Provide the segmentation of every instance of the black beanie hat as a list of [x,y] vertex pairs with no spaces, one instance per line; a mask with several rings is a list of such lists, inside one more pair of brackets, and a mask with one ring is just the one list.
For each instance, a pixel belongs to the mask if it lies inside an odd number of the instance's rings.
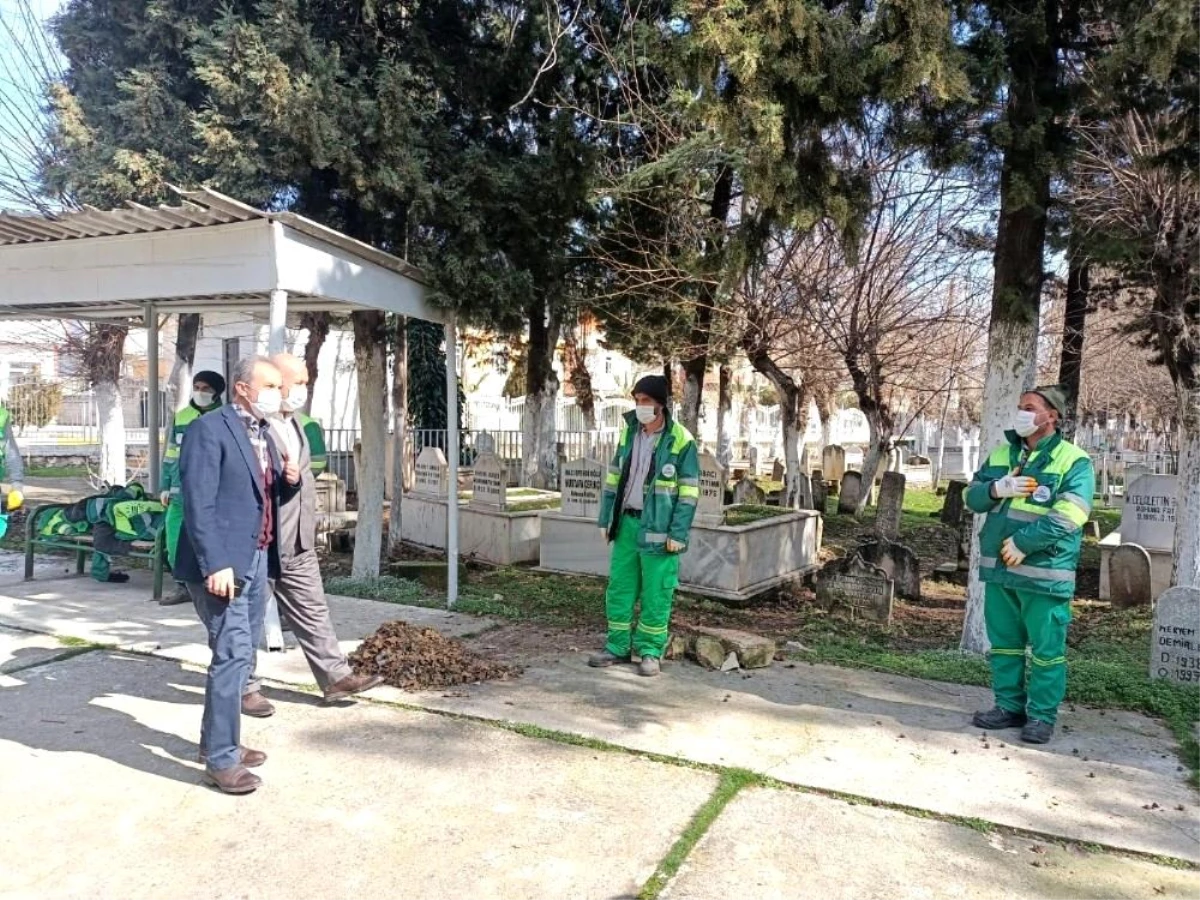
[[196,373],[193,377],[193,383],[198,381],[209,386],[219,398],[224,393],[226,386],[225,380],[220,374],[213,371],[206,370]]
[[667,407],[669,402],[668,385],[666,378],[661,375],[645,375],[637,381],[633,389],[633,394],[642,394],[656,400],[663,408]]

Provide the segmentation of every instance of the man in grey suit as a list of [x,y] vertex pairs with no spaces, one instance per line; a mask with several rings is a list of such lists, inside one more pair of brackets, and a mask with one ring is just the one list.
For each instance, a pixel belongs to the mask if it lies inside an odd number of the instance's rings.
[[[379,685],[384,680],[378,676],[356,675],[340,649],[331,619],[316,551],[316,490],[308,440],[294,413],[303,409],[307,396],[308,373],[304,361],[287,352],[271,358],[281,377],[283,400],[280,415],[271,418],[271,435],[287,473],[295,473],[299,479],[299,490],[282,501],[279,508],[279,542],[280,574],[273,584],[274,595],[328,703],[340,701]],[[252,677],[246,695],[257,694],[258,682]],[[267,704],[272,714],[273,708],[259,693],[254,705]]]

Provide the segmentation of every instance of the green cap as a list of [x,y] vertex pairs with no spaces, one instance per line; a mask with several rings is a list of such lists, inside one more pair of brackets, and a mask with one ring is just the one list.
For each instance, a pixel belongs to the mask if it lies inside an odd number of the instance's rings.
[[1067,407],[1067,391],[1064,385],[1058,384],[1036,387],[1029,392],[1040,396],[1054,409],[1058,412],[1060,419],[1066,417]]

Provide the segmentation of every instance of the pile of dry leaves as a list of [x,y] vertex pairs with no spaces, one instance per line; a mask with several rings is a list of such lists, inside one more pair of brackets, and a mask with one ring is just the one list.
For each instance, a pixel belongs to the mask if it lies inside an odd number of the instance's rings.
[[348,657],[356,673],[382,675],[387,684],[407,690],[435,688],[513,677],[520,673],[520,669],[477,656],[469,651],[461,642],[444,636],[433,629],[415,627],[400,620],[383,624]]

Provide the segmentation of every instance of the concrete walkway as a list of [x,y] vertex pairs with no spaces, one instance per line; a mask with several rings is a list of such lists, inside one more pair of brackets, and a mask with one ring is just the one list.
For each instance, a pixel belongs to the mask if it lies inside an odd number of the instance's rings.
[[[203,634],[187,606],[159,608],[136,578],[129,586],[99,585],[82,578],[0,585],[0,623],[26,631],[0,630],[0,765],[30,777],[5,779],[0,792],[0,822],[31,838],[16,867],[0,875],[0,896],[193,896],[267,897],[341,896],[371,887],[387,896],[616,897],[634,895],[714,788],[712,773],[617,753],[518,736],[489,724],[489,720],[528,724],[688,761],[750,769],[793,784],[1091,843],[1194,861],[1200,858],[1199,804],[1162,725],[1135,714],[1077,710],[1063,715],[1070,730],[1045,749],[1012,744],[1015,733],[983,741],[964,717],[987,696],[977,689],[809,664],[722,675],[672,663],[657,680],[639,679],[629,667],[589,671],[583,653],[566,653],[512,681],[413,695],[383,687],[373,697],[478,718],[474,721],[367,703],[325,709],[303,694],[276,692],[279,715],[246,724],[246,741],[271,753],[262,792],[236,801],[199,787],[194,757],[203,676],[178,662],[204,664]],[[754,788],[739,794],[714,823],[664,897],[914,896],[1194,896],[1200,894],[1200,876],[1117,855],[1092,854],[825,796]],[[334,597],[335,621],[347,646],[385,620],[399,618],[460,634],[479,632],[491,623],[443,612]],[[303,686],[313,681],[299,652],[260,655],[260,672],[277,684]],[[151,653],[156,658],[104,651],[59,660],[73,650],[44,635],[69,636]],[[230,847],[235,878],[211,891],[204,856]],[[113,812],[122,866],[111,866],[113,848],[95,840],[95,822]],[[238,831],[256,835],[249,850],[228,839],[230,803],[238,805]],[[321,865],[298,868],[285,849],[297,846]],[[62,848],[82,845],[66,864]]]

